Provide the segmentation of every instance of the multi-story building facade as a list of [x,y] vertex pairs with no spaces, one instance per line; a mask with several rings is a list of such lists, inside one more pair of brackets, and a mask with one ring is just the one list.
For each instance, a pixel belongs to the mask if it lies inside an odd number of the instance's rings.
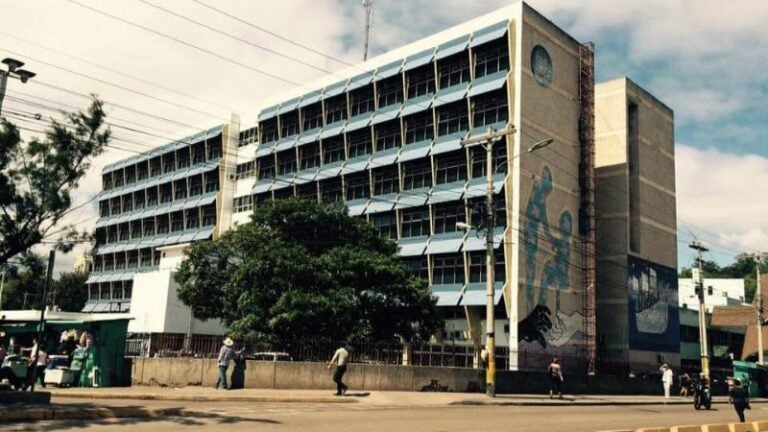
[[597,314],[598,344],[604,356],[632,364],[632,372],[645,372],[661,360],[676,366],[680,363],[680,340],[677,283],[677,239],[674,146],[674,119],[672,110],[629,79],[624,78],[599,84],[596,89],[596,188]]
[[[712,313],[713,308],[717,306],[740,306],[745,304],[745,284],[744,279],[728,278],[704,278],[704,302],[707,313]],[[684,309],[699,310],[699,298],[694,281],[690,278],[678,278],[679,300],[679,308]]]
[[[326,202],[344,201],[352,216],[364,218],[399,244],[401,254],[415,273],[427,279],[448,325],[445,336],[478,349],[484,344],[487,275],[484,230],[493,230],[495,257],[496,338],[502,365],[512,368],[525,367],[547,355],[597,357],[596,305],[609,304],[616,295],[627,304],[627,251],[606,256],[594,242],[623,243],[631,222],[674,227],[674,211],[652,224],[643,219],[653,208],[641,207],[622,220],[624,231],[610,227],[596,236],[595,211],[613,212],[596,201],[595,156],[606,165],[612,164],[602,152],[621,152],[611,146],[595,146],[595,94],[592,44],[582,44],[524,3],[520,2],[334,74],[263,104],[257,125],[240,133],[235,122],[186,141],[187,147],[176,143],[105,168],[95,259],[96,270],[89,281],[92,298],[87,309],[101,311],[133,290],[130,306],[137,331],[171,331],[154,324],[172,310],[147,293],[162,293],[178,308],[172,274],[188,242],[215,237],[224,230],[249,221],[251,213],[268,200],[294,196]],[[492,171],[496,227],[483,226],[482,206],[486,193],[486,156],[483,148],[464,146],[464,140],[484,136],[490,130],[509,132],[493,144]],[[624,276],[596,272],[595,257],[611,261],[622,254]],[[597,143],[605,136],[626,132],[626,122],[608,123],[598,121]],[[629,357],[630,345],[619,347],[604,335],[605,353]],[[605,315],[601,325],[629,330],[627,305],[617,326]],[[533,152],[527,151],[535,142],[551,137],[553,144]],[[674,169],[652,173],[671,177],[674,210]],[[657,126],[643,121],[635,124],[642,132]],[[672,155],[671,144],[663,140],[663,155]],[[179,317],[201,326],[186,313],[174,313]],[[475,227],[467,232],[457,229],[460,222]],[[663,253],[677,255],[675,241]],[[615,88],[606,86],[605,97],[614,97]],[[648,94],[635,86],[632,91],[650,99]],[[666,254],[661,263],[675,267]],[[656,244],[643,245],[644,254]],[[610,285],[618,277],[622,284]]]

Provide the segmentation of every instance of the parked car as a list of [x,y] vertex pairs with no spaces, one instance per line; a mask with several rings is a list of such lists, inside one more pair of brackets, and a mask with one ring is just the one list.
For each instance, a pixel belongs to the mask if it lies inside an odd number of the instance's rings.
[[245,360],[271,361],[275,362],[280,361],[293,361],[292,357],[288,353],[284,352],[259,352],[245,355]]
[[7,355],[4,359],[0,368],[0,382],[6,381],[16,390],[20,390],[24,385],[28,368],[28,358],[17,355]]

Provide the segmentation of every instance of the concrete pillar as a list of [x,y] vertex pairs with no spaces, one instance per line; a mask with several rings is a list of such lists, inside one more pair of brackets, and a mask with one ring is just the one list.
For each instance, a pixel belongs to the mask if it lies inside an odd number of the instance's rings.
[[467,322],[468,335],[473,347],[473,367],[477,369],[482,367],[482,362],[480,358],[480,354],[482,350],[482,321],[484,317],[485,309],[484,307],[480,307],[464,306]]
[[412,354],[413,352],[411,343],[407,342],[403,342],[402,363],[403,366],[410,366],[412,363]]

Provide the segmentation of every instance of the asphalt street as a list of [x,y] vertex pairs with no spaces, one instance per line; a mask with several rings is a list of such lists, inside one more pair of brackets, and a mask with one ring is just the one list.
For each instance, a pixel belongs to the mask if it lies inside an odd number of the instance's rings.
[[[128,405],[150,407],[183,407],[200,414],[192,416],[160,418],[38,421],[33,423],[19,423],[0,425],[0,430],[29,431],[71,430],[110,431],[160,430],[165,431],[315,431],[321,432],[356,431],[439,431],[443,432],[475,430],[492,431],[566,431],[581,432],[641,427],[733,422],[737,417],[729,405],[720,405],[709,411],[696,411],[690,406],[669,405],[631,406],[548,406],[540,407],[500,406],[448,406],[392,404],[374,406],[362,404],[273,403],[145,401],[98,400],[93,405]],[[768,420],[768,408],[760,405],[748,412],[748,420]],[[59,398],[56,403],[87,404],[84,400]]]

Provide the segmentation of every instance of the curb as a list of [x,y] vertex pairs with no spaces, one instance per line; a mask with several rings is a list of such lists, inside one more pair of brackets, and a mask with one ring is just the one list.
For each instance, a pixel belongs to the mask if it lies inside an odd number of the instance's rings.
[[355,398],[305,397],[279,397],[257,396],[197,396],[175,395],[147,394],[96,393],[63,393],[53,393],[53,397],[60,398],[99,399],[149,400],[168,401],[205,402],[245,402],[268,403],[322,403],[333,404],[356,403],[359,401]]
[[[515,401],[491,400],[465,400],[448,403],[450,405],[479,406],[552,406],[556,407],[583,406],[639,406],[662,405],[692,405],[692,401],[671,401],[666,403],[657,401],[591,401],[587,400],[577,401],[523,401],[519,400]],[[718,404],[728,404],[728,401],[713,401],[713,405]]]
[[167,416],[200,416],[211,415],[208,413],[190,411],[180,408],[147,409],[134,407],[111,407],[89,408],[73,408],[50,407],[48,408],[36,408],[13,410],[6,410],[0,411],[0,421],[18,422],[29,421],[54,420],[78,420],[108,418],[156,418]]

